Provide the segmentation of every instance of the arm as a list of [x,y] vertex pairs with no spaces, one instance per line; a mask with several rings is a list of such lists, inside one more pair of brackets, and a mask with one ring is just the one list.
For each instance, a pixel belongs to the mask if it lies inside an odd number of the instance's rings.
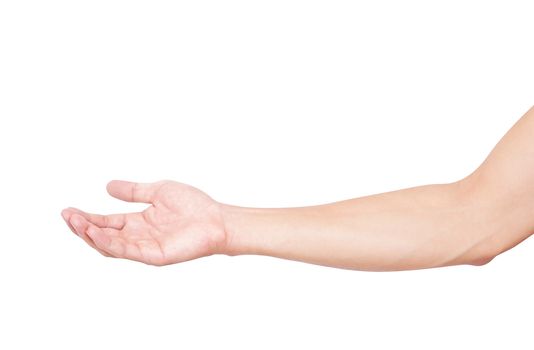
[[261,254],[331,266],[362,270],[404,270],[464,264],[481,265],[487,263],[501,253],[513,247],[534,233],[534,106],[515,125],[502,139],[479,168],[462,180],[453,183],[422,186],[313,207],[281,209],[251,209],[235,207],[227,207],[227,223],[230,234],[230,254]]
[[260,254],[330,266],[352,269],[380,271],[424,268],[472,262],[466,259],[466,250],[478,243],[479,222],[473,219],[474,208],[462,199],[461,185],[456,183],[424,186],[312,207],[277,209],[254,209],[235,207],[226,207],[226,223],[229,234],[228,254]]
[[151,184],[138,184],[115,180],[108,184],[108,193],[121,200],[151,203],[150,207],[140,213],[105,215],[90,214],[73,208],[63,210],[62,215],[73,231],[104,255],[131,259],[155,265],[171,264],[217,253],[232,255],[247,254],[259,254],[341,268],[378,271],[417,269],[463,264],[481,265],[488,262],[497,255],[511,248],[534,233],[534,113],[533,107],[506,135],[477,170],[462,180],[453,183],[422,186],[312,207],[271,209],[245,208],[218,203],[202,192],[190,186],[171,181],[163,181]]

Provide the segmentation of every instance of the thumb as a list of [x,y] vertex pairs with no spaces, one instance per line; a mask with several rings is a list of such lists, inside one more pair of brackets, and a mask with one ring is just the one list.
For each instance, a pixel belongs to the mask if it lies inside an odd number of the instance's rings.
[[131,202],[135,202],[152,203],[154,199],[156,191],[161,185],[161,183],[140,183],[117,180],[113,180],[108,183],[106,188],[109,194],[114,197],[121,200]]

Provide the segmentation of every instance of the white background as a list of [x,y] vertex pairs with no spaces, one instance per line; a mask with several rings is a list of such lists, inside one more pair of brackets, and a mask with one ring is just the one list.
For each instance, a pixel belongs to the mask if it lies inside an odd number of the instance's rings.
[[219,201],[244,206],[287,206],[316,204],[412,186],[458,180],[479,165],[499,139],[534,102],[534,22],[529,1],[449,1],[436,4],[426,1],[113,1],[0,1],[0,150],[1,154],[0,349],[76,348],[165,349],[235,348],[240,349],[409,349],[494,348],[533,349],[534,242],[529,240],[483,267],[464,266],[411,272],[373,273],[342,270],[260,256],[214,256],[162,268],[102,257],[69,231],[60,216],[61,208],[74,205],[97,214],[138,210],[145,206],[120,202],[107,196],[104,184],[114,178],[138,181],[173,179],[199,187]]

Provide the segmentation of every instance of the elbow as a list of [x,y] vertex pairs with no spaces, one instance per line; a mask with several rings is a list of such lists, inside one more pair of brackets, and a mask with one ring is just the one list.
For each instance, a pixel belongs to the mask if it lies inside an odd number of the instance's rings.
[[466,249],[465,247],[462,253],[456,255],[456,258],[452,259],[448,265],[462,265],[483,266],[488,264],[492,261],[502,252],[495,243],[487,240],[483,240],[478,243],[471,245]]
[[487,254],[472,258],[469,260],[468,260],[467,264],[475,266],[482,266],[486,265],[492,261],[496,256],[497,255],[490,254]]
[[483,240],[483,241],[469,248],[458,260],[460,264],[476,266],[483,266],[488,264],[496,258],[502,251],[494,242]]
[[530,192],[525,196],[525,191],[508,190],[503,191],[491,181],[482,177],[479,173],[475,173],[462,180],[452,184],[456,197],[456,206],[462,208],[463,213],[460,226],[462,247],[458,247],[462,253],[457,254],[454,263],[477,266],[487,265],[501,254],[511,249],[529,237],[534,233],[534,221],[532,217],[534,206]]
[[483,266],[488,264],[492,261],[500,254],[508,249],[509,228],[506,222],[501,222],[498,218],[506,217],[510,208],[501,208],[494,205],[497,202],[487,198],[477,179],[472,176],[453,184],[456,194],[456,206],[464,208],[465,215],[463,225],[462,253],[457,255],[456,263],[475,266]]

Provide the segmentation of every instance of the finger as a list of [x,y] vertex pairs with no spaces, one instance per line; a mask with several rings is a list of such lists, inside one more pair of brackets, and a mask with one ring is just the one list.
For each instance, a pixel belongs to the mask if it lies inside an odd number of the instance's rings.
[[127,259],[141,262],[145,262],[138,246],[120,236],[112,229],[102,229],[95,225],[90,224],[87,230],[87,234],[94,242],[98,249],[102,250],[115,257]]
[[77,234],[74,228],[70,222],[70,218],[72,214],[72,212],[67,209],[64,209],[61,213],[61,215],[64,220],[69,228],[73,233]]
[[67,215],[74,213],[79,214],[92,223],[102,228],[112,228],[120,230],[125,226],[126,220],[126,214],[119,214],[103,215],[88,213],[78,209],[71,207],[63,210],[67,212]]
[[69,222],[75,233],[86,242],[90,246],[98,251],[102,254],[109,257],[111,255],[106,252],[98,248],[92,240],[86,233],[87,229],[90,224],[84,217],[78,214],[74,213],[69,217]]
[[72,229],[75,234],[76,234],[81,238],[89,245],[103,255],[109,257],[110,255],[104,251],[98,249],[94,243],[89,236],[85,232],[87,228],[89,223],[82,217],[74,213],[69,219],[69,225]]
[[161,185],[161,183],[139,183],[124,181],[116,180],[112,180],[107,185],[107,190],[110,195],[118,199],[130,202],[135,202],[152,203],[154,199],[156,191]]

